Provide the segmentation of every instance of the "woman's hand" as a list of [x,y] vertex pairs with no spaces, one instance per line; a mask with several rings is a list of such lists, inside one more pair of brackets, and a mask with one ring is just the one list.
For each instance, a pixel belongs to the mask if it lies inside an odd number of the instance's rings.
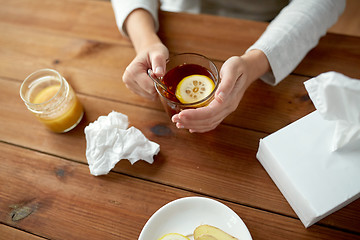
[[165,73],[166,65],[166,61],[169,55],[169,51],[159,38],[156,33],[154,24],[154,20],[150,14],[150,13],[143,9],[135,9],[128,17],[125,22],[126,31],[131,40],[136,51],[137,55],[126,69],[123,75],[123,80],[125,84],[130,90],[139,95],[149,99],[153,99],[157,96],[153,82],[147,74],[147,69],[152,69],[157,77],[162,77]]
[[247,88],[257,79],[269,70],[270,68],[265,54],[258,50],[253,50],[240,57],[231,57],[224,63],[220,71],[221,82],[215,94],[215,98],[208,106],[195,109],[187,109],[173,116],[172,120],[178,128],[184,128],[189,129],[190,132],[206,132],[214,129],[231,113],[236,110]]
[[125,70],[123,77],[123,81],[128,88],[135,93],[141,96],[149,99],[153,99],[157,97],[157,95],[153,81],[149,77],[147,73],[147,69],[152,69],[157,77],[161,77],[165,74],[166,64],[169,54],[168,50],[160,41],[150,46],[138,53],[134,59],[128,66]]

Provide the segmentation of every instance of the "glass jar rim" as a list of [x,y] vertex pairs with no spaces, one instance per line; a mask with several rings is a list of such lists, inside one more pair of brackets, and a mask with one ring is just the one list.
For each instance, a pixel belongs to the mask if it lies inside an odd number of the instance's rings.
[[[21,99],[25,102],[26,105],[36,106],[45,105],[50,102],[58,96],[62,88],[63,88],[64,80],[61,74],[55,70],[48,68],[43,68],[45,69],[40,69],[31,73],[32,74],[28,75],[22,83],[20,89],[20,95]],[[29,81],[30,78],[37,74],[41,73],[42,72],[51,72],[58,76],[57,77],[60,81],[60,87],[57,91],[56,94],[46,101],[45,102],[37,103],[33,103],[27,100],[23,94],[24,93],[22,93],[25,87],[26,82]],[[30,84],[28,88],[31,88],[31,84]]]

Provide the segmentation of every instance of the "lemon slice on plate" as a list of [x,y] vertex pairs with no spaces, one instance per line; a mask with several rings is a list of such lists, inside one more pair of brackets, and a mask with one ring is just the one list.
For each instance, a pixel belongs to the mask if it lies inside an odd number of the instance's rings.
[[191,75],[182,79],[177,86],[175,94],[178,99],[181,103],[192,103],[200,101],[209,96],[215,87],[215,85],[213,81],[208,77],[204,75]]
[[190,240],[189,238],[181,234],[177,233],[170,233],[166,234],[159,239],[157,240]]

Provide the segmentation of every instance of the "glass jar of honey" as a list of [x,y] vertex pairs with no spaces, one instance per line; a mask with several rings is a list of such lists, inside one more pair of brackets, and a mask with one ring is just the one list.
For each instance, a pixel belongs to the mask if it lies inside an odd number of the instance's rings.
[[22,84],[20,90],[20,96],[29,110],[34,113],[37,118],[47,127],[54,132],[60,133],[67,132],[76,127],[83,117],[83,108],[71,86],[68,83],[57,71],[50,69],[41,69],[29,75]]

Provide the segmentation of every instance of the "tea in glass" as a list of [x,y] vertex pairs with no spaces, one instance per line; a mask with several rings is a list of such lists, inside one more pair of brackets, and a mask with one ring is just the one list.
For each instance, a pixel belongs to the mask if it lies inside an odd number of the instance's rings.
[[215,92],[219,83],[219,76],[215,64],[205,57],[201,55],[193,53],[186,53],[182,54],[179,54],[172,57],[168,60],[166,67],[166,73],[164,77],[159,80],[167,87],[167,91],[155,84],[156,89],[160,97],[162,103],[166,111],[170,117],[184,109],[203,107],[209,104],[214,98]]

